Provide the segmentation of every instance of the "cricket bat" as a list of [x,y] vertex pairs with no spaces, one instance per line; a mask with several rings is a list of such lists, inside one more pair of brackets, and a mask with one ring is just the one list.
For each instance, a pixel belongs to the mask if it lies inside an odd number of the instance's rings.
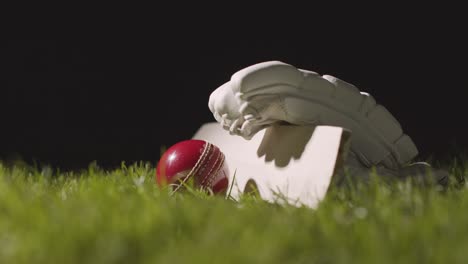
[[194,135],[192,139],[201,139],[218,146],[225,156],[229,172],[229,195],[237,201],[243,193],[254,185],[262,199],[269,202],[316,208],[320,202],[325,196],[336,174],[341,170],[349,148],[351,132],[341,127],[329,126],[302,126],[282,124],[275,124],[257,132],[249,141],[237,135],[232,135],[216,122],[203,124]]

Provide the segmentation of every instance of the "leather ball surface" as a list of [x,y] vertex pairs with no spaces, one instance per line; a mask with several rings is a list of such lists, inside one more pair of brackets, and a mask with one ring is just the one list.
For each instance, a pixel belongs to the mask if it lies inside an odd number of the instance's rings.
[[216,193],[223,193],[227,190],[228,184],[228,168],[225,162],[225,156],[218,147],[208,142],[201,140],[190,139],[179,142],[173,145],[165,151],[158,163],[156,170],[156,181],[159,186],[163,186],[168,184],[173,185],[176,192],[181,186],[181,183],[186,182],[190,179],[193,179],[195,185],[205,190],[209,189]]

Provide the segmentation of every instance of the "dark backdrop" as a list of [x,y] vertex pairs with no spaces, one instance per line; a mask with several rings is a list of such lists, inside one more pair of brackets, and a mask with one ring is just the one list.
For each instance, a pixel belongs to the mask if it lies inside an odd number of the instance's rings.
[[228,26],[218,22],[224,19],[222,15],[205,23],[194,23],[189,19],[178,24],[165,21],[142,22],[137,15],[123,21],[83,23],[67,29],[71,34],[46,36],[35,34],[1,40],[0,49],[1,129],[0,156],[4,160],[18,159],[66,168],[82,168],[95,159],[101,166],[110,167],[118,165],[122,161],[130,162],[142,160],[156,163],[160,155],[160,148],[191,137],[202,123],[214,121],[207,105],[209,94],[228,79],[234,72],[252,64],[268,60],[280,60],[302,68],[339,77],[370,93],[400,121],[406,133],[410,135],[419,147],[422,157],[451,154],[468,148],[466,117],[468,86],[466,71],[467,53],[466,29],[461,16],[452,15],[449,9],[442,18],[437,12],[418,14],[392,14],[378,21],[380,14],[359,21],[352,15],[320,23],[308,19],[290,20],[295,16],[274,18],[274,22],[258,19],[242,23],[235,21]]

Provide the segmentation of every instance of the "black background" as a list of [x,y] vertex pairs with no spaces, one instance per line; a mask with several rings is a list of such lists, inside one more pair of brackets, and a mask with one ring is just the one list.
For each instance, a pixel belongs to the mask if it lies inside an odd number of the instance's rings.
[[156,163],[160,155],[160,148],[191,137],[202,123],[215,121],[207,106],[209,94],[220,85],[227,81],[234,72],[252,64],[268,60],[279,60],[301,68],[336,76],[371,94],[400,121],[404,130],[415,141],[423,157],[443,156],[465,151],[468,146],[466,118],[468,80],[466,72],[467,57],[466,20],[457,7],[415,7],[397,6],[390,10],[385,8],[357,13],[344,9],[304,9],[301,13],[286,11],[226,15],[228,8],[207,12],[215,15],[209,17],[193,11],[191,16],[177,16],[177,11],[163,18],[164,8],[154,12],[121,13],[117,14],[100,13],[92,20],[83,15],[77,23],[60,27],[62,20],[51,21],[58,31],[51,35],[42,34],[40,26],[34,27],[37,21],[29,20],[22,25],[33,29],[16,36],[2,39],[0,46],[1,131],[0,146],[0,157],[5,160],[23,159],[31,163],[48,164],[66,169],[83,168],[95,159],[101,166],[109,167],[141,160]]

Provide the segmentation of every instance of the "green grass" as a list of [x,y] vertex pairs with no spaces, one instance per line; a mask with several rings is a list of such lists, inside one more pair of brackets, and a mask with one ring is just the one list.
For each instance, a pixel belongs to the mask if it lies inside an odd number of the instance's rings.
[[[154,181],[154,167],[141,163],[107,172],[92,164],[86,171],[61,173],[48,169],[32,169],[26,166],[8,166],[0,164],[0,263],[263,263],[468,263],[468,187],[452,185],[445,189],[436,186],[421,188],[406,182],[386,185],[375,181],[369,185],[354,185],[350,188],[332,189],[317,210],[265,203],[253,195],[246,196],[239,202],[195,192],[186,192],[170,197],[167,191],[156,187]],[[453,174],[466,175],[462,165],[451,168]]]

